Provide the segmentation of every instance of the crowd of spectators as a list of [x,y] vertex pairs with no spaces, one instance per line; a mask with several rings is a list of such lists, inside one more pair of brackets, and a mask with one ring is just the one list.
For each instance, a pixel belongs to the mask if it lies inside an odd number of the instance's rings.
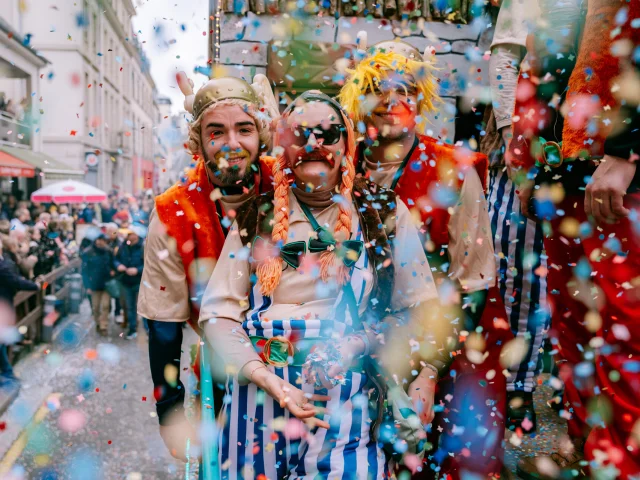
[[[111,298],[115,298],[113,315],[114,319],[128,329],[127,338],[135,338],[137,327],[136,303],[144,257],[143,245],[150,213],[153,208],[153,198],[150,192],[140,196],[120,195],[114,190],[102,204],[42,204],[19,199],[12,195],[0,196],[0,317],[7,319],[15,316],[13,301],[18,290],[38,290],[45,275],[80,255],[83,263],[83,282],[91,304],[98,332],[105,335],[112,306]],[[6,344],[12,342],[0,336],[0,392],[20,386],[8,358]],[[1,322],[4,328],[12,322]],[[115,285],[115,291],[106,287]],[[6,329],[0,328],[0,334]]]

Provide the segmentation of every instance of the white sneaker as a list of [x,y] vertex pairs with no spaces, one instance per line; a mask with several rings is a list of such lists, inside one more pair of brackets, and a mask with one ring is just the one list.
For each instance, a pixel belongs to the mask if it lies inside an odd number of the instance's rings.
[[124,323],[124,319],[123,315],[119,315],[115,317],[115,323],[121,325]]

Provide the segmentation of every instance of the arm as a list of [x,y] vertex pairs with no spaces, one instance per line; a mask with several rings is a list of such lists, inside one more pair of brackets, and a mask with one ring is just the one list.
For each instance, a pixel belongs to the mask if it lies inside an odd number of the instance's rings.
[[35,291],[39,289],[39,287],[36,283],[26,279],[14,272],[12,268],[4,262],[0,269],[0,283],[7,285],[11,285],[15,291],[25,290],[28,291]]
[[596,223],[602,225],[614,223],[629,215],[630,211],[624,205],[624,199],[627,194],[637,192],[640,188],[640,172],[637,167],[638,153],[640,149],[640,130],[640,122],[638,112],[634,111],[625,128],[621,131],[607,138],[605,145],[605,155],[593,174],[585,192],[584,206],[586,215],[595,219]]
[[175,241],[167,235],[165,230],[154,209],[151,217],[144,255],[144,263],[147,267],[143,269],[138,304],[138,313],[145,318],[153,320],[175,322],[185,322],[189,320],[191,309],[186,275],[182,260],[175,246]]
[[[156,401],[156,409],[160,425],[165,426],[177,424],[185,420],[184,405],[185,390],[183,384],[180,380],[180,360],[183,335],[181,322],[169,322],[149,320],[149,357],[151,373],[154,386],[154,394]],[[172,368],[166,369],[169,364]]]
[[[372,347],[380,349],[380,354],[386,364],[394,364],[393,371],[399,372],[400,378],[409,377],[412,369],[417,367],[410,365],[410,358],[400,359],[396,352],[410,352],[422,340],[427,344],[432,345],[424,335],[433,335],[432,340],[441,345],[448,335],[449,326],[443,323],[444,317],[438,314],[438,294],[424,250],[409,211],[404,203],[398,199],[396,230],[396,236],[392,246],[394,258],[394,289],[390,306],[392,314],[384,318],[382,327],[388,331],[393,330],[393,335],[381,334],[370,340]],[[430,362],[438,356],[434,351],[424,357]]]
[[522,46],[513,44],[500,44],[492,47],[492,54],[490,60],[490,83],[497,129],[503,133],[510,131],[516,98],[515,92],[518,80],[518,76],[520,63],[524,54],[524,50]]
[[125,249],[121,247],[117,249],[115,256],[114,254],[113,265],[114,267],[117,271],[120,266],[127,267],[127,262],[125,258],[124,257],[124,253]]
[[604,146],[605,154],[610,156],[617,157],[628,160],[633,153],[640,154],[640,114],[637,107],[632,109],[628,104],[620,108],[620,113],[618,117],[622,122],[622,128],[614,130],[613,134],[608,137]]
[[[386,371],[392,373],[399,384],[410,382],[408,392],[415,409],[424,425],[431,423],[434,416],[433,406],[438,375],[449,363],[449,351],[446,346],[453,335],[450,322],[441,312],[436,288],[424,250],[408,209],[402,202],[398,201],[398,215],[396,225],[396,237],[393,244],[395,274],[394,281],[394,291],[391,301],[392,311],[400,313],[404,318],[404,322],[397,316],[385,318],[385,322],[392,322],[394,335],[387,335],[384,346],[378,352]],[[400,356],[399,352],[408,352]]]
[[215,347],[216,354],[224,360],[227,372],[238,375],[241,382],[248,380],[242,373],[245,366],[251,362],[261,362],[241,324],[249,307],[248,292],[252,286],[250,281],[251,271],[250,264],[240,238],[236,225],[234,225],[228,235],[213,273],[209,281],[203,296],[200,313],[199,322],[205,333],[210,344]]
[[[182,324],[189,319],[190,311],[189,298],[185,272],[180,257],[171,244],[159,219],[154,214],[153,222],[150,226],[145,253],[146,268],[143,273],[137,307],[138,313],[149,320],[149,353],[150,367],[156,395],[156,408],[161,425],[173,425],[185,421],[183,404],[184,398],[184,387],[179,379],[180,371],[180,357],[182,341]],[[175,382],[165,378],[166,365],[173,365],[177,370],[177,377]]]

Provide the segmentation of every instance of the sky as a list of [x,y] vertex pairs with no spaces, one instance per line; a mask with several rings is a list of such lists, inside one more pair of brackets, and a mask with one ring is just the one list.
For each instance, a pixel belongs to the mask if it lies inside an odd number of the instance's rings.
[[155,82],[159,94],[170,98],[172,102],[172,113],[183,111],[184,97],[176,85],[175,74],[183,69],[194,82],[196,89],[208,79],[203,74],[193,74],[195,66],[206,66],[207,60],[208,0],[134,0],[137,14],[133,19],[134,28],[143,47],[151,62],[151,74]]

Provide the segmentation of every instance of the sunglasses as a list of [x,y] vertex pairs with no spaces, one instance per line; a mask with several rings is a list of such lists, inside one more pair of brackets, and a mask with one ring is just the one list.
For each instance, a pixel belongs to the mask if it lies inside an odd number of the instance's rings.
[[344,125],[338,124],[331,124],[326,127],[319,125],[311,127],[296,126],[291,128],[295,136],[295,144],[299,146],[305,145],[308,141],[310,135],[313,134],[317,141],[322,140],[322,145],[334,145],[338,143],[342,137],[342,133],[346,130]]

